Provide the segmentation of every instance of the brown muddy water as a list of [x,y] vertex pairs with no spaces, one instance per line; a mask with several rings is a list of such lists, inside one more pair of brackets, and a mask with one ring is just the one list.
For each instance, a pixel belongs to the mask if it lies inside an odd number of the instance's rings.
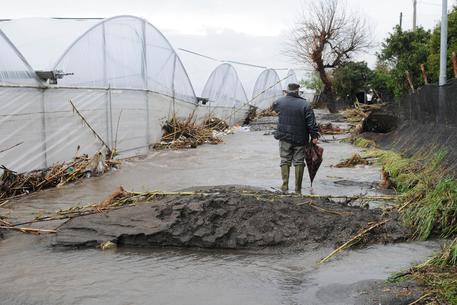
[[[438,247],[437,242],[413,243],[371,246],[365,249],[348,251],[319,267],[316,263],[332,250],[324,248],[312,251],[296,251],[276,249],[256,251],[240,251],[185,249],[122,249],[103,251],[95,249],[77,250],[64,250],[50,247],[50,238],[14,234],[11,238],[0,241],[0,305],[74,305],[109,304],[118,305],[139,304],[188,305],[223,304],[263,305],[292,304],[369,304],[358,301],[359,296],[365,292],[353,289],[356,285],[375,280],[384,280],[392,273],[406,268],[429,257]],[[8,216],[15,221],[30,220],[39,213],[52,213],[58,209],[101,200],[121,184],[128,190],[175,190],[198,186],[239,184],[272,189],[280,184],[278,145],[274,138],[261,132],[241,132],[225,137],[225,143],[217,146],[205,145],[194,150],[153,152],[148,156],[124,162],[121,169],[98,178],[88,179],[80,183],[38,193],[11,202],[0,210],[0,214]],[[375,165],[343,169],[330,167],[359,150],[350,145],[333,141],[332,136],[327,136],[331,143],[324,143],[325,159],[312,191],[304,181],[304,193],[351,195],[384,193],[376,187],[380,179],[380,170]],[[55,223],[45,223],[43,227],[54,227]]]
[[415,243],[373,247],[348,252],[325,265],[317,266],[316,262],[328,253],[329,249],[314,251],[288,253],[279,251],[267,253],[240,251],[215,251],[182,249],[116,250],[102,251],[94,249],[84,250],[59,250],[48,247],[45,241],[38,243],[28,236],[3,241],[0,246],[0,304],[18,305],[109,304],[117,305],[138,304],[188,305],[241,304],[249,305],[308,304],[358,304],[355,300],[360,292],[353,292],[346,287],[369,280],[385,280],[389,274],[421,261],[435,250],[435,243]]

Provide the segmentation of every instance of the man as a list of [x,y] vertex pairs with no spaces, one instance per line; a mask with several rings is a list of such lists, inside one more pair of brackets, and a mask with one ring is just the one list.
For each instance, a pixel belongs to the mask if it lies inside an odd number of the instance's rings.
[[295,169],[295,193],[301,193],[302,183],[305,165],[304,161],[305,153],[305,146],[310,144],[310,137],[312,143],[316,144],[319,136],[318,127],[315,120],[315,116],[310,103],[300,97],[299,93],[300,85],[292,83],[288,85],[286,96],[280,98],[272,104],[273,110],[279,114],[279,120],[277,129],[274,133],[275,138],[279,141],[279,146],[281,161],[280,165],[281,167],[282,184],[281,189],[284,193],[288,191],[290,168],[293,162]]

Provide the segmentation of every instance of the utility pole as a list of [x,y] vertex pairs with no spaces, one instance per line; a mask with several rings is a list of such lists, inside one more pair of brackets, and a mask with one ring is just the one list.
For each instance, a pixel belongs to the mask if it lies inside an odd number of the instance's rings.
[[399,24],[400,30],[402,30],[402,25],[403,15],[401,11],[400,13],[400,17]]
[[442,86],[446,84],[447,78],[447,47],[448,25],[447,4],[447,0],[442,0],[442,9],[441,32],[441,44],[440,49],[441,47],[440,58],[440,68],[439,85]]
[[417,0],[413,0],[413,31],[417,30],[416,29],[417,15]]

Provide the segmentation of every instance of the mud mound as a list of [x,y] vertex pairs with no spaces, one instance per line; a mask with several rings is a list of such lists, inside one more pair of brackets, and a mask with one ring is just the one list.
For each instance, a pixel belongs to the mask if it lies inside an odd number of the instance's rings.
[[[233,188],[212,189],[210,193],[187,196],[171,196],[100,214],[94,214],[71,219],[58,230],[55,243],[60,246],[91,247],[110,240],[120,246],[161,247],[166,246],[216,248],[253,248],[273,246],[290,246],[309,245],[334,246],[345,242],[369,223],[378,222],[382,217],[382,211],[345,206],[327,201],[316,202],[303,197],[283,196],[265,191],[248,191],[250,190]],[[362,242],[367,243],[404,240],[407,232],[393,220],[373,231]]]

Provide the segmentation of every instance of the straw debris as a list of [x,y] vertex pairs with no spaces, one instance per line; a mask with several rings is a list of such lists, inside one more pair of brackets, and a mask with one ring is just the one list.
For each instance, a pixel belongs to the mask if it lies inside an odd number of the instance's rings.
[[195,148],[200,145],[205,144],[218,144],[223,142],[218,133],[222,129],[226,130],[228,126],[226,122],[216,118],[212,118],[201,124],[197,124],[193,118],[193,114],[190,114],[186,120],[180,120],[175,117],[168,121],[162,126],[163,134],[161,142],[154,145],[154,149],[178,149]]
[[342,161],[335,165],[335,167],[340,168],[352,168],[358,165],[370,165],[371,163],[370,161],[365,158],[361,157],[360,155],[356,153],[350,158]]
[[278,115],[278,113],[274,111],[272,107],[270,105],[270,107],[260,111],[257,115],[257,118],[266,117],[277,117]]
[[331,123],[326,123],[328,124],[319,124],[319,131],[321,134],[334,135],[338,135],[347,133],[347,130],[341,128],[337,126],[335,126]]
[[343,114],[346,118],[348,122],[355,123],[360,123],[369,116],[369,115],[372,111],[381,109],[384,105],[385,104],[374,104],[370,105],[366,104],[363,104],[356,102],[354,108],[346,109],[348,110],[343,111]]
[[85,154],[80,156],[76,156],[71,162],[64,162],[54,165],[47,169],[43,170],[37,170],[25,173],[18,173],[5,167],[4,165],[0,166],[3,172],[0,178],[0,200],[6,199],[31,193],[50,188],[62,186],[69,183],[77,181],[81,179],[95,175],[101,175],[113,168],[119,166],[120,162],[112,159],[112,154],[104,155],[100,152],[97,153],[91,157]]

